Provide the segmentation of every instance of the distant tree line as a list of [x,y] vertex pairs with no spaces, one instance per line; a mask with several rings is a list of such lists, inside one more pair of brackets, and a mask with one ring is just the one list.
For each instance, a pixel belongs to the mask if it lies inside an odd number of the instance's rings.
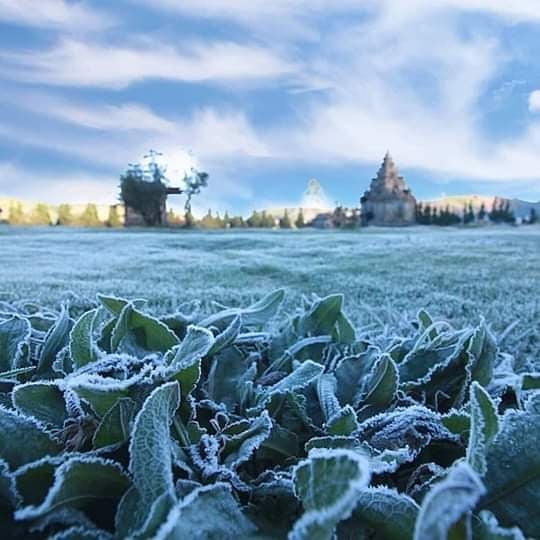
[[[516,223],[516,218],[511,206],[510,201],[506,199],[495,198],[489,211],[483,202],[477,212],[474,210],[472,202],[465,203],[462,212],[458,213],[447,205],[442,209],[436,206],[428,204],[418,203],[416,207],[416,220],[418,224],[427,225],[449,226],[462,224],[467,225],[475,223],[482,223],[491,222],[497,224],[505,223],[510,224]],[[538,222],[538,216],[534,207],[532,207],[528,217],[522,221],[525,224],[534,224]]]
[[9,207],[6,215],[2,216],[6,222],[12,225],[41,226],[53,226],[90,227],[108,227],[113,228],[123,226],[116,205],[110,205],[107,220],[100,219],[96,205],[92,203],[87,204],[81,213],[74,213],[73,208],[70,204],[65,203],[61,204],[57,207],[56,211],[48,205],[44,203],[39,203],[29,210],[25,210],[21,202],[13,202]]

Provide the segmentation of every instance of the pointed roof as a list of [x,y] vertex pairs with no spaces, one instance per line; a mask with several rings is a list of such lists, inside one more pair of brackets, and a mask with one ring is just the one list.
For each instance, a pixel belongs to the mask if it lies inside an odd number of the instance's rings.
[[410,194],[404,179],[399,173],[398,169],[389,151],[387,151],[375,178],[372,179],[370,187],[364,197],[384,197],[385,198],[406,195]]

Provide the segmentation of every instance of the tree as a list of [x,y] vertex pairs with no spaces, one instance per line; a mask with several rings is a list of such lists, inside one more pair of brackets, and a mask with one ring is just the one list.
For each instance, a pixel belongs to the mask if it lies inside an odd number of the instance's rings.
[[46,204],[42,203],[38,203],[34,208],[31,215],[30,220],[30,225],[48,226],[52,224],[50,215],[49,208]]
[[432,223],[432,215],[431,206],[432,205],[428,204],[424,207],[423,213],[424,219],[423,223],[427,225],[433,224]]
[[191,201],[193,196],[200,193],[202,189],[208,185],[208,181],[209,175],[205,172],[201,172],[195,169],[196,168],[191,168],[191,171],[189,175],[185,175],[183,180],[185,188],[180,192],[186,194],[187,197],[185,205],[186,212],[191,213]]
[[275,220],[273,216],[265,211],[263,211],[261,217],[261,227],[266,228],[273,228],[275,225]]
[[529,224],[534,224],[538,223],[538,215],[536,209],[533,207],[530,208],[530,209],[528,221]]
[[120,219],[118,214],[117,205],[111,205],[109,208],[109,212],[106,224],[108,228],[116,228],[121,227],[121,224]]
[[92,203],[86,205],[85,209],[79,219],[81,226],[86,227],[101,227],[102,223],[99,218],[96,205]]
[[417,223],[420,224],[424,224],[423,204],[424,203],[420,202],[416,204],[415,213],[415,218]]
[[167,188],[164,182],[164,169],[157,164],[155,162],[150,170],[145,173],[139,165],[131,165],[128,169],[125,174],[121,176],[120,185],[121,198],[125,205],[131,208],[142,215],[146,225],[151,226],[162,225],[162,214],[167,198]]
[[74,219],[71,206],[65,203],[59,205],[58,210],[57,225],[62,226],[70,226],[74,224]]
[[305,226],[305,222],[304,217],[303,210],[304,209],[300,208],[298,215],[295,221],[295,224],[296,228],[304,228]]
[[196,225],[196,221],[191,211],[191,210],[185,212],[184,219],[184,228],[190,229],[195,227]]
[[435,225],[440,225],[439,209],[435,206],[432,211],[431,216],[431,223]]
[[291,229],[292,227],[292,223],[290,219],[289,214],[287,209],[285,209],[283,217],[280,220],[279,224],[280,228],[285,229]]
[[463,218],[463,222],[466,226],[467,225],[474,222],[475,218],[474,210],[473,209],[472,202],[468,202],[470,203],[464,205]]
[[239,216],[235,216],[231,218],[230,223],[230,227],[233,228],[242,228],[246,226],[243,217]]
[[249,218],[248,217],[247,223],[248,227],[253,228],[260,228],[262,225],[262,220],[261,216],[258,212],[254,210]]
[[11,203],[9,210],[9,215],[8,222],[13,225],[21,225],[25,223],[25,217],[23,207],[21,201],[16,203]]
[[482,222],[485,221],[487,214],[484,201],[483,203],[482,201],[477,217],[478,221]]
[[202,228],[207,229],[215,229],[220,228],[220,225],[219,218],[212,215],[212,213],[211,209],[209,209],[206,215],[200,220],[199,224]]

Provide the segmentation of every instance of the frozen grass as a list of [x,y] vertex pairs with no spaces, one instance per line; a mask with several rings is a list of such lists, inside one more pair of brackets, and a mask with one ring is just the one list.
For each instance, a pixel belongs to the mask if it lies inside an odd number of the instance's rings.
[[56,306],[72,292],[78,297],[93,298],[97,291],[149,299],[149,306],[157,312],[169,312],[185,301],[201,300],[203,305],[211,299],[230,305],[243,304],[273,288],[287,287],[289,305],[296,305],[300,294],[344,292],[346,299],[346,308],[356,325],[387,325],[394,331],[422,307],[437,317],[444,317],[458,325],[473,324],[483,315],[500,337],[516,322],[505,338],[504,349],[537,361],[540,357],[540,227],[490,228],[475,230],[413,228],[388,230],[372,229],[355,232],[313,231],[222,232],[69,230],[65,229],[11,229],[3,226],[0,230],[0,292],[3,299],[28,299],[41,304]]

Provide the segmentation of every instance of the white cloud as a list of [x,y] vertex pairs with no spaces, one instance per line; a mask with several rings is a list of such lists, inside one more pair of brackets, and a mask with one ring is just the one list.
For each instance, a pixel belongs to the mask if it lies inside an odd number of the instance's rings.
[[3,68],[3,76],[17,80],[63,86],[84,86],[122,89],[135,82],[152,79],[160,79],[185,82],[257,81],[278,78],[291,73],[296,69],[293,63],[287,62],[268,49],[258,46],[243,45],[231,42],[185,43],[181,52],[172,46],[146,40],[138,46],[125,47],[65,39],[53,48],[42,52],[0,52],[0,64]]
[[[269,157],[271,151],[243,113],[232,110],[220,111],[210,108],[194,110],[187,118],[166,119],[137,104],[113,106],[105,104],[87,106],[49,97],[43,93],[41,99],[33,99],[24,94],[18,106],[29,107],[37,113],[54,117],[73,125],[43,125],[39,130],[29,129],[23,125],[6,122],[0,124],[0,138],[25,146],[41,148],[62,154],[76,156],[90,162],[118,168],[118,175],[129,162],[140,161],[150,147],[160,150],[175,169],[181,169],[180,163],[186,162],[186,152],[191,152],[198,165],[205,167],[208,162],[214,163],[233,158],[239,160],[243,158]],[[43,111],[36,111],[36,103],[43,105]]]
[[531,92],[529,96],[529,110],[532,112],[540,112],[540,90],[536,90],[532,92]]
[[114,204],[117,200],[117,184],[105,175],[93,175],[85,171],[78,170],[71,172],[44,171],[40,169],[34,169],[14,164],[10,162],[0,162],[0,196],[17,198],[54,204],[61,202],[74,203],[94,202],[98,204]]
[[0,21],[28,26],[44,28],[58,28],[71,31],[94,30],[105,28],[113,24],[113,18],[87,6],[85,2],[78,1],[74,2],[63,0],[0,0]]

